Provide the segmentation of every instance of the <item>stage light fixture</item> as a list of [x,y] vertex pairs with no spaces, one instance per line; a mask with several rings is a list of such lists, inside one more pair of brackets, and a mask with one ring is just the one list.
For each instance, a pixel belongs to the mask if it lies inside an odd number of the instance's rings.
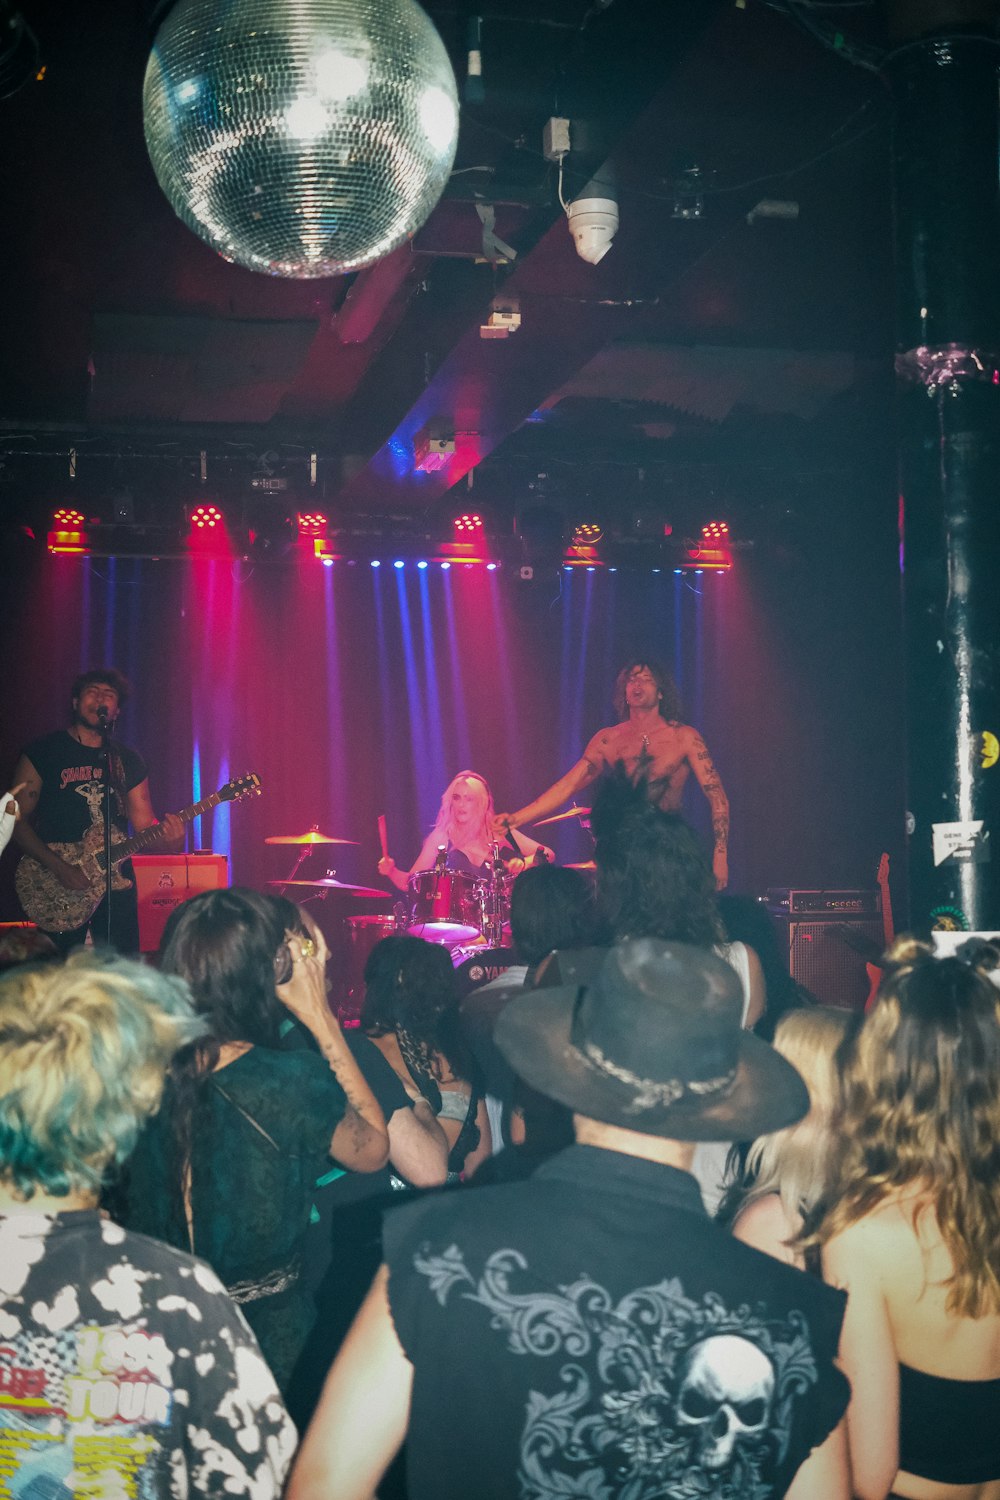
[[484,529],[483,517],[478,512],[464,512],[454,517],[454,529],[457,534],[470,537],[474,534],[481,534]]
[[426,473],[436,472],[446,467],[456,453],[455,436],[433,436],[424,428],[414,436],[414,470]]
[[371,562],[370,566],[374,569],[380,568],[381,564],[380,560],[374,558]]
[[324,513],[316,512],[297,513],[297,524],[299,536],[309,538],[319,537],[323,535],[328,524],[328,518]]
[[393,565],[395,569],[400,570],[404,569],[404,560],[400,559],[395,560]]
[[603,538],[603,526],[595,521],[576,523],[572,536],[571,545],[575,547],[582,546],[594,546]]
[[191,511],[190,522],[192,530],[200,532],[217,530],[223,523],[222,513],[213,504],[200,504]]
[[72,507],[60,507],[54,511],[52,519],[54,530],[74,530],[83,526],[85,517],[82,512]]
[[726,522],[711,521],[702,527],[702,535],[710,544],[722,545],[728,540],[729,528]]
[[440,565],[442,571],[448,571],[451,567],[451,563],[447,561],[442,561]]
[[428,566],[427,560],[419,560],[417,563],[418,570],[426,570]]

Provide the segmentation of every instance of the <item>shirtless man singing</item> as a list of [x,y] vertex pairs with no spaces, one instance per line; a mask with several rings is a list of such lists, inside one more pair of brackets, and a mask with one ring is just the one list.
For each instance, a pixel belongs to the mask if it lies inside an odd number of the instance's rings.
[[710,805],[714,839],[713,868],[717,889],[723,889],[728,881],[727,849],[729,826],[729,802],[704,741],[694,728],[679,721],[679,699],[673,682],[666,670],[654,663],[636,660],[627,663],[617,676],[613,701],[622,722],[598,731],[589,742],[580,760],[558,781],[529,804],[513,813],[497,815],[495,829],[534,823],[549,814],[620,761],[631,776],[646,777],[654,800],[665,811],[679,811],[686,781],[692,770]]

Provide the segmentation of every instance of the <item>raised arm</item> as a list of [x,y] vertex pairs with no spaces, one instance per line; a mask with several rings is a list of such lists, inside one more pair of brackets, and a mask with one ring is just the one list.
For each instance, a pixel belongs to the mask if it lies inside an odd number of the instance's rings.
[[23,789],[24,783],[14,784],[11,790],[0,799],[0,853],[2,853],[10,839],[16,822],[20,815],[19,804],[17,800],[18,795]]
[[288,933],[287,940],[293,963],[292,978],[286,983],[275,986],[279,999],[310,1031],[346,1096],[348,1108],[334,1130],[329,1153],[346,1168],[361,1172],[373,1172],[383,1166],[388,1156],[389,1138],[382,1110],[347,1045],[339,1024],[327,1005],[325,979],[326,949],[297,933]]
[[688,728],[685,746],[686,758],[710,805],[714,840],[713,867],[717,889],[722,891],[728,883],[729,802],[716,769],[703,739],[693,728]]
[[516,829],[523,824],[530,824],[552,813],[567,800],[592,782],[597,774],[597,770],[584,756],[565,775],[533,801],[514,813],[498,814],[493,822],[497,836],[503,836],[507,822]]
[[380,859],[377,867],[380,874],[391,881],[401,892],[407,889],[410,874],[434,868],[438,846],[438,836],[433,830],[425,839],[420,851],[409,871],[400,870],[391,856],[384,856]]

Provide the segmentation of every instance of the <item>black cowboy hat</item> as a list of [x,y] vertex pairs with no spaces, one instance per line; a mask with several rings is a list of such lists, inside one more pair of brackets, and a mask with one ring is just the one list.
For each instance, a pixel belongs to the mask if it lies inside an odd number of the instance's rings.
[[496,1024],[495,1042],[516,1071],[536,1090],[591,1118],[641,1133],[688,1141],[745,1140],[792,1125],[809,1111],[809,1093],[795,1069],[770,1046],[741,1027],[742,991],[736,972],[713,952],[684,944],[645,938],[619,943],[599,959],[596,950],[583,950],[580,964],[568,953],[559,954],[561,975],[572,982],[520,992],[506,1005]]

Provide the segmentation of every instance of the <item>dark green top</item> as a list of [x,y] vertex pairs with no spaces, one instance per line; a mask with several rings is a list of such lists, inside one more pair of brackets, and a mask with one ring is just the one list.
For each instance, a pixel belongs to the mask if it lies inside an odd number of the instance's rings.
[[[195,1243],[191,1247],[177,1194],[171,1191],[172,1128],[171,1089],[166,1090],[161,1110],[144,1130],[129,1167],[127,1226],[195,1254],[209,1262],[226,1287],[234,1291],[280,1386],[284,1388],[312,1322],[313,1304],[297,1278],[317,1177],[330,1166],[329,1149],[332,1135],[346,1108],[346,1098],[324,1058],[309,1052],[281,1052],[255,1047],[204,1080],[204,1108],[197,1114],[192,1152],[192,1210]],[[243,1301],[240,1291],[247,1286],[277,1285],[282,1289]]]

